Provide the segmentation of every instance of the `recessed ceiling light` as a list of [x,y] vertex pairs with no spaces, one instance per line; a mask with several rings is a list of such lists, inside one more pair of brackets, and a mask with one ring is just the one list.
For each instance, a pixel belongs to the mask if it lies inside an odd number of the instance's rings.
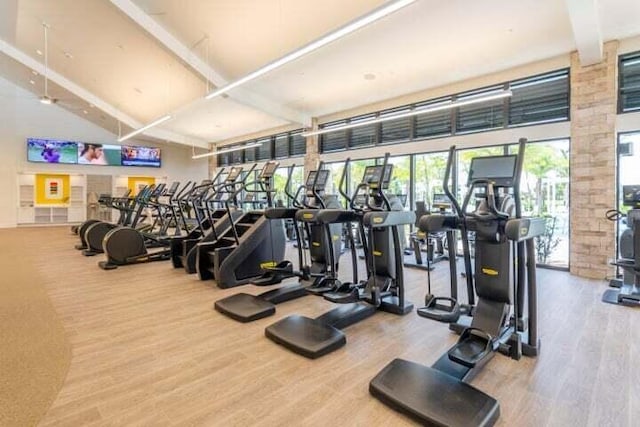
[[134,91],[140,94],[142,94],[142,91],[138,88],[134,88]]
[[33,80],[31,80],[29,81],[31,85],[35,85],[35,81]]
[[41,56],[43,55],[43,52],[39,49],[38,50],[37,48],[36,53]]
[[88,113],[88,111],[87,110],[83,110],[83,112],[86,116]]
[[376,79],[376,75],[372,73],[367,73],[363,75],[363,78],[366,80],[374,80]]
[[37,71],[33,70],[31,70],[31,73],[35,76],[37,76],[39,73]]
[[63,52],[65,57],[69,59],[73,59],[74,58],[73,55],[69,52],[67,51],[65,51]]
[[95,108],[95,105],[91,103],[89,105],[90,108]]

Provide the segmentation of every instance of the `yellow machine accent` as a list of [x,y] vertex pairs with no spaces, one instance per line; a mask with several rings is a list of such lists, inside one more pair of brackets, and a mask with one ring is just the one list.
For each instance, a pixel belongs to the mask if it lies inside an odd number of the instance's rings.
[[264,262],[260,263],[260,267],[261,269],[272,268],[276,266],[278,264],[274,261],[266,261],[268,262]]
[[304,213],[303,216],[304,219],[310,219],[314,218],[314,214],[310,213]]
[[380,217],[374,217],[373,219],[373,223],[378,224],[382,223],[384,220],[384,218]]
[[482,271],[485,274],[492,276],[496,276],[499,274],[498,271],[490,268],[482,268],[481,272]]
[[320,243],[318,242],[312,242],[312,245],[315,247],[320,247]]
[[382,256],[383,253],[379,251],[374,250],[373,253],[374,256]]

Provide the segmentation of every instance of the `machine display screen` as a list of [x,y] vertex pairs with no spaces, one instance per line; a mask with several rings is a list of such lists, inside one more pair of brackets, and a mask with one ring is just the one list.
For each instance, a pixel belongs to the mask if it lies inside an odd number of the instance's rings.
[[505,185],[510,185],[514,179],[517,157],[516,155],[506,155],[502,156],[497,156],[477,157],[472,159],[469,174],[469,183],[475,180],[482,179],[486,179],[494,181],[500,181]]
[[278,166],[278,162],[267,162],[264,166],[262,171],[261,173],[261,177],[265,178],[269,178],[274,175],[275,172]]
[[640,185],[623,185],[623,204],[626,206],[640,206]]
[[242,171],[242,167],[231,167],[230,171],[225,180],[227,182],[234,182],[238,177]]
[[384,179],[381,180],[380,176],[382,171],[382,165],[377,165],[373,166],[366,166],[362,182],[368,184],[372,188],[377,188],[378,184],[382,181],[382,188],[387,189],[390,181],[393,169],[393,165],[387,165],[385,170]]

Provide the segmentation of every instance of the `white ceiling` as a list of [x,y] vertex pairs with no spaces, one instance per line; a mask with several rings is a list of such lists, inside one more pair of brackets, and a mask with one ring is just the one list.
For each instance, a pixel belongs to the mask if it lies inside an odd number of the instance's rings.
[[[566,0],[421,0],[365,28],[243,86],[242,91],[230,91],[229,96],[203,102],[203,96],[214,87],[191,59],[196,59],[220,80],[231,81],[333,30],[383,4],[383,0],[71,0],[1,0],[0,5],[0,38],[36,61],[43,62],[35,50],[44,48],[42,22],[49,23],[49,68],[85,90],[91,96],[76,96],[63,86],[52,85],[53,95],[62,99],[61,105],[117,133],[117,115],[131,118],[128,123],[145,123],[170,112],[175,116],[159,128],[187,137],[183,141],[219,141],[288,124],[279,108],[307,117],[319,116],[568,53],[577,47]],[[598,0],[596,10],[603,41],[640,35],[640,0]],[[34,76],[28,66],[0,53],[0,74],[38,95],[42,93],[42,75]],[[160,28],[159,32],[149,33],[121,8],[139,9]],[[192,57],[181,57],[157,37],[164,32],[174,38]],[[103,110],[87,109],[90,102],[98,100]]]

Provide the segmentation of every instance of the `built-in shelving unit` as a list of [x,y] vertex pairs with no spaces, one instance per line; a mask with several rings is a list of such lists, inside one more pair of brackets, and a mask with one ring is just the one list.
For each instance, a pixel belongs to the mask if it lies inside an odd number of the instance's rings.
[[18,175],[18,224],[56,224],[75,223],[84,221],[86,214],[86,177],[83,175],[70,175],[70,194],[68,200],[63,201],[59,204],[38,205],[36,202],[36,173],[23,173]]

